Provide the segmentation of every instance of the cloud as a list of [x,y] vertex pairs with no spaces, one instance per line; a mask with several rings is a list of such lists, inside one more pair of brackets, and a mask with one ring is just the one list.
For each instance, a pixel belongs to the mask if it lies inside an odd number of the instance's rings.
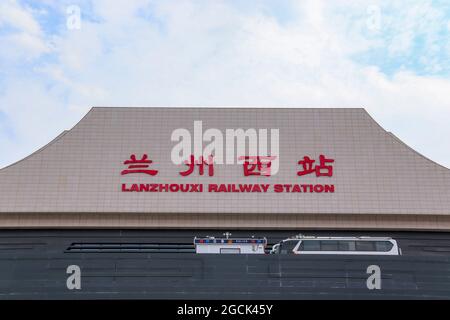
[[41,28],[39,24],[34,17],[31,9],[20,6],[15,0],[5,0],[0,5],[0,27],[2,31],[0,35],[0,46],[2,49],[0,55],[0,60],[12,62],[10,61],[19,62],[25,60],[31,60],[49,51],[50,49],[44,38]]
[[[446,137],[450,136],[450,80],[446,72],[450,51],[443,39],[448,31],[449,12],[445,3],[437,5],[430,1],[416,1],[405,7],[383,1],[367,3],[347,0],[335,6],[323,1],[281,1],[274,11],[271,1],[261,1],[250,7],[240,2],[226,1],[161,1],[139,0],[110,2],[112,1],[79,1],[83,19],[81,30],[69,30],[62,26],[50,33],[44,32],[35,18],[37,9],[9,1],[10,7],[19,8],[27,18],[14,27],[19,31],[8,33],[9,37],[18,37],[24,33],[38,39],[37,43],[16,40],[10,52],[29,52],[19,58],[34,62],[26,72],[15,65],[7,69],[9,78],[0,80],[0,108],[15,128],[15,140],[0,133],[0,142],[10,156],[0,158],[0,166],[16,160],[49,141],[53,137],[77,122],[91,105],[113,106],[192,105],[284,106],[293,107],[365,107],[386,129],[390,130],[414,148],[440,163],[450,166],[450,149]],[[373,18],[369,5],[380,9],[380,29],[368,29],[368,21]],[[63,4],[55,8],[45,7],[52,15],[65,13]],[[9,65],[10,55],[0,55],[0,65]]]
[[41,30],[40,25],[36,22],[30,10],[26,8],[20,6],[16,1],[10,0],[4,0],[0,5],[0,25],[8,25],[22,32],[34,35],[41,35]]

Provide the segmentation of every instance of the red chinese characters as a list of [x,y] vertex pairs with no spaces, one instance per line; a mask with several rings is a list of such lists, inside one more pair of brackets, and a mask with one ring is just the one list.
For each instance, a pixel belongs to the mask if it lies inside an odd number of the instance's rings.
[[244,170],[244,175],[247,176],[255,175],[258,176],[262,175],[263,176],[271,176],[271,161],[277,158],[274,156],[241,156],[238,160],[244,160],[243,166]]
[[[298,163],[302,169],[296,172],[298,176],[304,176],[310,174],[314,174],[318,177],[333,177],[333,168],[332,164],[336,160],[320,155],[318,163],[313,159],[308,156],[304,156]],[[238,158],[243,162],[243,170],[244,176],[272,176],[272,161],[276,159],[276,156],[242,156]],[[198,174],[201,176],[205,175],[205,170],[209,176],[214,176],[214,162],[212,154],[206,158],[201,156],[196,160],[194,155],[191,155],[189,159],[184,162],[188,169],[178,173],[182,176],[188,176],[192,174],[198,166]],[[143,154],[142,159],[137,159],[135,154],[132,154],[129,160],[124,161],[124,165],[129,167],[121,172],[121,175],[136,174],[146,174],[152,176],[158,175],[158,170],[154,170],[150,169],[150,164],[154,162],[149,159],[147,154]]]
[[130,157],[130,159],[125,161],[123,164],[128,165],[128,169],[122,171],[121,174],[122,175],[141,173],[153,176],[155,176],[158,172],[159,171],[155,170],[148,169],[150,165],[153,161],[148,159],[148,155],[146,154],[145,153],[141,159],[136,159],[136,155],[132,154]]
[[304,170],[296,172],[298,176],[303,176],[308,174],[315,173],[317,177],[325,176],[332,177],[333,175],[333,167],[326,164],[334,163],[334,159],[327,159],[324,155],[320,155],[319,159],[319,164],[314,166],[314,164],[316,161],[307,156],[304,156],[303,160],[299,160],[298,164],[302,166]]
[[199,160],[195,160],[195,159],[194,155],[190,155],[190,160],[186,160],[185,163],[188,167],[186,171],[178,173],[182,176],[187,176],[193,173],[196,165],[197,166],[199,167],[199,175],[203,175],[204,173],[204,165],[208,166],[208,175],[213,177],[214,173],[214,164],[213,157],[211,154],[206,161],[203,156],[200,156]]

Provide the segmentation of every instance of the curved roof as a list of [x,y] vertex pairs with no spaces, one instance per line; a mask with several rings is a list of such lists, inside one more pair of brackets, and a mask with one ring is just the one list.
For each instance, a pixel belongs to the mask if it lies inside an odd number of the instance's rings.
[[[387,214],[450,215],[450,171],[417,153],[377,124],[364,109],[217,108],[120,108],[97,107],[92,109],[74,128],[62,134],[46,146],[24,159],[0,171],[0,213],[86,213],[90,212],[101,213],[205,213],[330,214]],[[229,128],[279,129],[280,141],[280,157],[279,172],[271,177],[244,177],[240,165],[216,165],[213,177],[195,175],[180,177],[180,168],[173,164],[170,157],[175,142],[171,142],[171,133],[178,128],[185,128],[193,132],[193,123],[202,120],[203,132],[209,128],[216,128],[224,132]],[[121,187],[123,183],[130,185],[134,183],[237,184],[331,184],[335,186],[335,193],[207,193],[178,193],[162,192],[156,193],[122,192]],[[297,176],[298,162],[305,155],[317,160],[321,154],[335,160],[333,177]],[[139,175],[122,176],[123,162],[135,154],[139,157],[145,152],[153,162],[151,166],[159,171],[157,176]]]

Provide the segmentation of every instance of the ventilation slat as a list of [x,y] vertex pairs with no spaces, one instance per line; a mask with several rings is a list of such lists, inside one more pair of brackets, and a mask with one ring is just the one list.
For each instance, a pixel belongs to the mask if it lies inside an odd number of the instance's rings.
[[170,244],[148,243],[72,243],[66,250],[66,252],[106,252],[110,253],[115,252],[135,252],[158,253],[195,253],[195,248],[193,244]]

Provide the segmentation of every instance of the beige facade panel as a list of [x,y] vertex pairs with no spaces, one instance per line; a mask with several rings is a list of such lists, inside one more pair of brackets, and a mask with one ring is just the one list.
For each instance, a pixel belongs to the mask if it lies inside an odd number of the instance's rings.
[[[0,171],[0,200],[1,226],[15,225],[21,221],[26,225],[43,226],[127,227],[146,226],[193,227],[197,226],[212,227],[240,226],[249,227],[287,227],[288,221],[294,225],[345,228],[354,224],[360,227],[364,224],[376,228],[385,227],[391,217],[396,217],[392,222],[395,227],[416,226],[419,220],[426,228],[439,229],[449,224],[438,216],[450,216],[450,171],[417,153],[378,125],[364,109],[272,109],[198,108],[93,108],[78,124],[32,155]],[[185,128],[194,136],[194,121],[201,121],[203,133],[212,127],[225,134],[227,129],[266,129],[269,135],[271,129],[279,129],[279,172],[272,176],[244,176],[242,164],[214,164],[214,176],[199,175],[197,170],[186,178],[179,174],[187,166],[174,164],[171,159],[172,148],[178,143],[171,139],[174,129]],[[123,183],[128,187],[137,184],[203,184],[206,189],[209,184],[270,184],[268,192],[235,193],[225,192],[122,192]],[[296,175],[302,169],[297,162],[307,155],[318,162],[320,154],[334,160],[332,176]],[[145,153],[153,162],[149,168],[159,171],[157,175],[137,174],[121,175],[127,167],[124,163],[134,153],[138,159]],[[273,192],[275,184],[334,185],[334,193],[286,192]],[[224,155],[230,151],[230,147],[224,142]],[[35,221],[31,215],[38,213]],[[202,142],[204,147],[210,142]]]
[[202,216],[195,214],[175,214],[171,215],[151,213],[147,214],[135,214],[131,213],[121,214],[91,214],[87,213],[77,214],[14,214],[0,215],[0,224],[1,228],[28,229],[42,228],[47,229],[63,229],[67,228],[74,229],[105,229],[109,228],[146,229],[238,229],[255,230],[259,229],[308,230],[326,229],[333,230],[393,230],[400,231],[405,230],[428,231],[450,231],[450,216],[392,215],[332,215],[328,214],[318,215],[304,214],[300,215],[284,214],[263,216],[251,214],[244,215],[240,214],[213,214]]

